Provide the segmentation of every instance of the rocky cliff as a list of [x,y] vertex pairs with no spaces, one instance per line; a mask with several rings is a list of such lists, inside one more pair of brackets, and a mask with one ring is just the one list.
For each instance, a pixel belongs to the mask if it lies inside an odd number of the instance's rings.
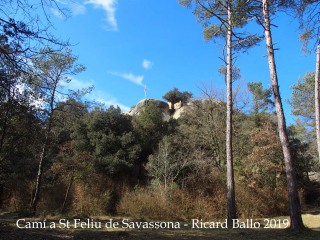
[[188,108],[192,107],[192,101],[187,103],[187,104],[182,105],[181,103],[178,103],[174,105],[174,112],[170,114],[170,109],[169,111],[170,103],[165,102],[160,100],[150,99],[144,99],[140,101],[139,101],[136,106],[132,107],[129,112],[126,113],[132,116],[136,115],[143,111],[148,102],[155,102],[157,107],[162,111],[163,116],[163,120],[168,121],[172,118],[174,119],[178,119]]

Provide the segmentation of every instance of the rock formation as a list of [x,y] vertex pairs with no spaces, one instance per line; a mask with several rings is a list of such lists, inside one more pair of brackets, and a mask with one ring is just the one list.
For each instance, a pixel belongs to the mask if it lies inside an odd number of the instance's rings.
[[187,109],[193,106],[192,101],[188,102],[188,103],[183,105],[180,103],[176,103],[174,106],[174,111],[171,115],[170,112],[170,103],[159,100],[151,99],[144,99],[140,101],[139,101],[136,106],[132,107],[129,112],[125,113],[130,115],[132,115],[130,116],[136,115],[143,111],[148,102],[155,102],[157,107],[162,111],[163,116],[163,120],[168,121],[172,118],[174,119],[178,119]]

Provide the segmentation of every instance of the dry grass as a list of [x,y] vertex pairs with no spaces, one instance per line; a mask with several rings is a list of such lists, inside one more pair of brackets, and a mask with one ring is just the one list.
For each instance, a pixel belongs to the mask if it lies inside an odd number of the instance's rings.
[[238,216],[240,218],[254,218],[270,216],[275,216],[284,215],[288,214],[289,205],[288,200],[286,186],[282,186],[277,188],[276,190],[270,187],[266,186],[263,188],[253,188],[249,186],[242,184],[238,184],[236,191],[237,191],[236,196]]
[[101,191],[101,190],[94,187],[89,187],[83,184],[77,183],[79,184],[75,184],[73,191],[73,198],[71,202],[72,202],[70,207],[71,211],[69,209],[68,214],[84,215],[88,216],[93,215],[100,215],[105,214],[106,210],[106,206],[107,206],[110,199],[110,193],[107,191]]
[[205,220],[214,219],[220,219],[223,215],[225,206],[218,201],[220,194],[216,196],[216,198],[196,196],[195,197],[177,188],[169,189],[165,190],[161,187],[155,188],[138,189],[124,193],[118,207],[118,213],[127,216],[129,216],[135,219],[147,219],[170,220],[178,220],[185,221],[192,218],[201,218]]
[[[118,213],[136,219],[155,219],[162,220],[171,219],[184,221],[194,218],[200,218],[204,220],[217,219],[224,219],[226,212],[226,198],[225,185],[216,187],[214,193],[209,196],[198,195],[191,193],[176,186],[165,189],[163,186],[154,186],[147,188],[138,188],[133,191],[124,192],[118,206]],[[288,205],[286,189],[280,187],[277,191],[267,187],[259,189],[253,189],[241,184],[237,184],[237,216],[240,218],[254,218],[272,216],[286,215],[289,209]]]

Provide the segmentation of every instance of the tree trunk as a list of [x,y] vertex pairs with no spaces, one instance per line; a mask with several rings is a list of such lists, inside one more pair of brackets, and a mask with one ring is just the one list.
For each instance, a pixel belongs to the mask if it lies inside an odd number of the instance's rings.
[[73,169],[70,177],[70,179],[69,184],[66,192],[63,204],[61,210],[61,214],[63,214],[65,209],[65,207],[69,194],[70,190],[74,180],[74,171]]
[[320,42],[319,42],[317,47],[316,62],[315,81],[315,120],[317,143],[318,153],[319,161],[319,165],[320,163],[320,101],[319,97],[320,91],[319,87],[320,83]]
[[[6,111],[4,118],[5,118],[2,128],[2,130],[0,140],[0,153],[2,153],[2,151],[4,143],[6,133],[7,127],[7,117],[8,111]],[[2,162],[2,157],[1,160]]]
[[[0,153],[2,153],[4,142],[7,132],[8,124],[9,112],[13,109],[9,109],[14,107],[10,104],[12,104],[12,100],[10,94],[9,95],[9,99],[7,103],[6,104],[6,110],[4,116],[4,121],[2,125],[2,130],[0,140]],[[1,160],[2,162],[2,157]]]
[[42,178],[43,168],[44,159],[46,155],[48,141],[50,130],[51,129],[47,129],[44,143],[42,147],[39,164],[38,169],[37,177],[36,180],[35,189],[31,205],[31,209],[33,216],[35,216],[39,199],[40,194],[41,182]]
[[227,12],[228,10],[228,22],[227,45],[227,74],[226,78],[227,90],[227,106],[226,129],[226,150],[227,172],[227,217],[228,227],[232,227],[232,220],[236,218],[235,194],[234,181],[233,160],[232,149],[232,107],[233,103],[232,96],[232,29],[232,20],[231,1],[228,1]]
[[54,103],[57,86],[58,82],[60,78],[60,73],[55,80],[53,85],[53,89],[51,93],[50,102],[50,108],[48,118],[48,123],[47,128],[45,132],[45,139],[43,144],[42,147],[38,169],[37,177],[36,179],[35,190],[34,195],[32,200],[31,209],[33,215],[36,215],[36,212],[39,199],[40,195],[40,191],[42,180],[43,168],[44,160],[46,156],[47,148],[48,146],[49,136],[51,132],[53,118],[54,110]]
[[291,153],[287,134],[286,129],[285,117],[283,111],[281,99],[279,89],[276,68],[270,25],[269,6],[269,0],[263,0],[263,10],[264,24],[266,43],[268,55],[269,68],[272,85],[272,89],[274,97],[276,109],[278,124],[278,130],[284,156],[286,172],[288,191],[289,195],[291,224],[291,229],[296,230],[300,230],[304,228],[301,215],[301,210],[299,198],[296,181],[296,178],[293,166],[293,161]]

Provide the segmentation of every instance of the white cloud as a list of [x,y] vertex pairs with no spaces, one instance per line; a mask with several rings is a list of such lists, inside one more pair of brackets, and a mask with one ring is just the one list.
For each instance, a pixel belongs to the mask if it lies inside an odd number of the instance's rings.
[[39,94],[36,94],[35,91],[26,84],[21,82],[22,81],[18,80],[16,87],[20,95],[21,94],[26,94],[23,92],[27,91],[26,92],[32,93],[27,99],[27,100],[29,104],[37,109],[43,109],[46,104],[46,103],[43,98],[40,97]]
[[93,82],[89,82],[78,80],[74,78],[72,78],[68,77],[72,80],[69,83],[64,81],[60,81],[59,84],[60,86],[65,87],[70,89],[75,90],[86,88],[88,88],[95,84]]
[[68,4],[64,1],[60,0],[55,0],[58,2],[65,5]]
[[83,14],[87,11],[86,10],[85,6],[77,2],[71,2],[70,4],[70,8],[73,16],[75,16]]
[[100,90],[93,90],[91,93],[86,96],[88,100],[94,101],[98,103],[102,104],[106,107],[110,107],[112,105],[116,107],[117,106],[119,106],[123,113],[124,112],[128,112],[130,109],[131,108],[119,102],[116,98],[109,94]]
[[[118,30],[116,17],[115,18],[116,9],[117,11],[116,6],[119,0],[76,0],[67,2],[65,1],[57,0],[58,3],[64,5],[68,5],[68,7],[67,7],[71,12],[73,16],[82,15],[80,14],[85,14],[86,10],[86,5],[91,5],[95,8],[99,8],[103,9],[106,15],[106,20],[105,18],[106,24],[105,29],[108,31],[116,31]],[[65,15],[58,9],[54,8],[50,8],[50,9],[54,16],[58,17],[59,18],[65,18]]]
[[119,103],[117,99],[111,99],[107,100],[103,99],[94,99],[98,102],[101,103],[106,106],[109,107],[112,105],[115,107],[119,106],[123,113],[124,112],[129,112],[130,108],[130,107],[124,105],[120,103]]
[[153,62],[150,61],[146,59],[144,59],[142,63],[142,67],[145,69],[149,69],[153,66]]
[[56,18],[64,19],[65,17],[65,16],[62,11],[61,11],[58,9],[54,8],[50,8],[50,9],[54,16],[58,17]]
[[139,76],[134,75],[131,73],[123,73],[113,72],[109,72],[110,74],[121,77],[122,78],[130,81],[138,85],[143,86],[142,82],[144,78],[144,76],[142,75],[137,75]]
[[118,29],[117,26],[117,21],[115,16],[116,8],[117,7],[115,7],[118,2],[118,0],[86,0],[85,3],[86,4],[90,4],[94,6],[96,8],[102,8],[106,13],[106,20],[108,24],[109,25],[107,30],[110,30],[115,31]]
[[[115,98],[111,95],[107,93],[100,90],[96,90],[94,89],[89,93],[85,95],[84,94],[84,99],[88,99],[86,100],[92,101],[103,104],[104,106],[108,107],[112,105],[116,107],[117,106],[119,106],[123,112],[126,112],[130,110],[130,107],[127,106],[121,103]],[[68,89],[76,90],[81,89],[92,87],[95,83],[92,81],[83,81],[73,78],[72,77],[70,83],[63,81],[62,80],[59,84],[60,86],[65,88]]]

